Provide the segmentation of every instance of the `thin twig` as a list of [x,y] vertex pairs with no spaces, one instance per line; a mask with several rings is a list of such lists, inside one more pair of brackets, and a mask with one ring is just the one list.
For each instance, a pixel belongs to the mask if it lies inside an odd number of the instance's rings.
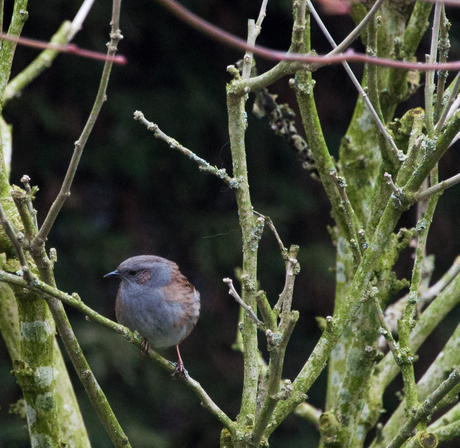
[[228,175],[225,169],[219,169],[216,167],[211,165],[206,161],[187,148],[183,146],[174,139],[167,135],[159,129],[158,125],[145,119],[144,114],[139,111],[134,111],[134,119],[139,121],[146,126],[148,130],[153,132],[155,137],[167,142],[168,146],[179,151],[198,164],[200,170],[207,173],[211,173],[222,180],[231,188],[237,188],[238,184],[236,180]]
[[277,302],[274,307],[275,312],[278,313],[282,308],[282,314],[279,326],[282,330],[287,324],[288,316],[290,316],[295,278],[300,271],[300,267],[297,258],[296,258],[299,250],[299,246],[293,245],[290,248],[287,259],[285,261],[286,269],[285,280],[285,284]]
[[[42,51],[33,61],[11,80],[7,84],[5,91],[3,102],[4,105],[12,98],[20,95],[26,86],[30,84],[33,80],[37,78],[43,73],[45,69],[49,68],[60,52],[51,48],[47,48]],[[60,27],[52,37],[50,41],[52,45],[56,44],[58,45],[68,43],[68,34],[71,28],[71,23],[68,21],[64,21]]]
[[391,174],[385,172],[384,175],[385,180],[386,182],[391,188],[394,194],[400,194],[402,193],[402,189],[397,187],[394,183]]
[[260,28],[262,25],[262,23],[266,15],[266,10],[268,2],[268,0],[263,0],[261,6],[256,24],[257,25],[255,26]]
[[225,278],[224,277],[223,282],[227,284],[229,288],[229,293],[250,315],[254,322],[258,325],[262,324],[262,322],[258,319],[256,315],[250,306],[245,303],[244,302],[239,295],[234,287],[233,282],[230,278]]
[[15,248],[21,268],[22,274],[27,283],[31,283],[33,281],[33,277],[30,271],[23,249],[24,234],[16,230],[10,222],[0,201],[0,222],[5,232]]
[[[455,278],[460,272],[460,255],[454,261],[452,265],[446,273],[442,276],[440,280],[420,294],[417,303],[417,311],[420,315],[425,309]],[[390,328],[391,331],[397,331],[397,321],[401,319],[409,297],[409,293],[408,293],[396,302],[388,306],[385,310],[385,321]]]
[[[450,45],[448,34],[449,28],[445,13],[445,9],[444,4],[442,4],[440,22],[439,38],[438,49],[438,58],[439,62],[446,62],[448,57],[448,52]],[[442,111],[442,104],[444,99],[445,87],[446,81],[448,76],[448,72],[443,70],[439,70],[437,74],[436,99],[435,116],[435,122],[438,121]]]
[[37,216],[37,212],[34,208],[33,206],[32,199],[33,191],[30,185],[30,181],[31,181],[30,177],[27,175],[23,175],[21,179],[22,184],[23,183],[26,193],[26,201],[28,210],[30,215],[33,219],[35,225],[35,229],[38,229]]
[[449,100],[450,104],[449,105],[447,114],[446,119],[446,121],[450,120],[452,116],[456,113],[460,105],[460,93],[459,95],[460,87],[460,72],[455,79],[455,83],[452,90],[451,97]]
[[380,324],[381,330],[380,332],[388,342],[388,345],[395,359],[398,359],[399,355],[398,346],[394,338],[390,329],[389,329],[385,320],[385,316],[382,309],[379,301],[378,294],[374,293],[371,290],[370,295],[373,296],[377,312],[377,316]]
[[71,30],[68,36],[68,40],[71,41],[74,37],[81,29],[83,24],[93,5],[95,0],[84,0],[84,1],[71,24]]
[[[338,45],[335,42],[332,37],[328,32],[324,33],[326,37],[333,47],[333,50],[326,55],[327,57],[342,53],[346,49],[357,39],[360,34],[364,29],[371,21],[374,17],[377,12],[380,8],[384,1],[385,0],[377,0],[372,7],[361,21],[343,41]],[[307,0],[307,3],[311,13],[312,12],[311,8],[312,4],[309,0]],[[319,17],[315,9],[314,17],[317,21],[315,15]],[[320,23],[317,24],[321,27]],[[323,22],[319,19],[321,23]]]
[[460,173],[456,175],[433,186],[428,188],[420,193],[417,193],[414,197],[414,201],[418,202],[426,199],[436,194],[438,194],[451,187],[459,183],[460,183]]
[[[246,80],[250,78],[251,74],[253,59],[253,54],[251,50],[247,50],[243,58],[242,79]],[[255,46],[256,39],[260,31],[261,30],[257,28],[253,19],[248,19],[248,35],[247,42],[249,47]]]
[[342,203],[349,234],[350,238],[349,242],[351,247],[355,263],[359,265],[361,259],[362,253],[362,246],[359,242],[359,238],[356,229],[355,222],[356,218],[355,213],[348,198],[346,191],[346,182],[344,178],[337,175],[337,171],[331,171],[330,174],[336,183],[337,188],[342,199]]
[[[248,32],[247,43],[249,47],[254,46],[257,38],[261,30],[261,26],[266,14],[266,7],[269,0],[263,0],[262,2],[257,21],[257,23],[252,19],[248,20]],[[243,59],[242,79],[248,79],[250,78],[253,60],[253,53],[248,49]]]
[[58,195],[52,205],[32,245],[43,245],[64,203],[69,195],[73,180],[84,148],[102,107],[106,99],[106,92],[114,57],[116,53],[118,43],[123,37],[119,28],[119,17],[112,18],[111,25],[110,41],[108,45],[108,50],[107,55],[110,59],[106,59],[99,87],[93,107],[88,119],[79,139],[75,142],[74,151],[64,180]]
[[263,218],[268,225],[269,227],[272,231],[279,245],[283,257],[286,261],[286,256],[288,252],[286,247],[284,245],[275,227],[273,222],[270,217],[264,215],[256,211],[253,213]]
[[65,53],[87,58],[124,65],[127,63],[126,57],[122,55],[114,55],[108,54],[106,55],[102,53],[94,51],[82,49],[73,44],[60,45],[28,38],[12,36],[6,33],[0,33],[0,38],[17,43],[17,44],[39,49],[49,49],[57,51],[61,53]]

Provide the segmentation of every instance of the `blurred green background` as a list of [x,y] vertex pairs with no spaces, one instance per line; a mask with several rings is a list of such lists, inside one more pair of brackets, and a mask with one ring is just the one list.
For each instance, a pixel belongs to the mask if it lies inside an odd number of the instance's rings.
[[[168,134],[212,164],[231,172],[224,85],[231,79],[225,68],[242,57],[242,53],[221,46],[178,21],[152,0],[125,0],[122,5],[120,53],[128,58],[127,66],[114,66],[107,101],[87,145],[70,195],[50,236],[48,248],[57,248],[56,280],[64,292],[78,292],[86,304],[113,320],[117,283],[101,278],[127,257],[152,253],[174,260],[202,295],[202,314],[196,328],[180,348],[188,371],[232,419],[238,414],[243,364],[241,355],[233,350],[239,309],[222,282],[223,277],[235,277],[234,269],[241,265],[241,247],[235,196],[220,180],[200,172],[195,164],[154,137],[143,125],[133,120],[133,111],[140,110]],[[329,206],[321,186],[301,166],[292,150],[272,133],[265,119],[259,120],[249,113],[247,138],[249,176],[255,210],[271,217],[285,245],[299,244],[301,271],[296,283],[294,306],[301,314],[286,355],[284,377],[294,379],[320,335],[314,317],[332,314],[334,291],[334,250],[325,227],[333,224]],[[67,307],[70,319],[87,357],[133,447],[217,447],[221,427],[189,389],[147,359],[142,359],[136,349],[118,336],[84,319],[83,315]],[[61,54],[53,65],[18,98],[9,103],[3,115],[13,126],[14,149],[11,182],[17,184],[24,173],[40,188],[35,204],[42,222],[59,189],[74,146],[93,104],[103,63]],[[318,108],[328,145],[335,156],[352,114],[357,94],[340,66],[330,66],[315,73]],[[429,250],[437,255],[436,279],[450,266],[460,247],[458,193],[457,186],[442,196],[429,241]],[[4,344],[0,339],[0,448],[30,447],[24,421],[8,413],[10,405],[21,397]],[[189,0],[181,2],[206,19],[244,39],[248,18],[257,18],[259,2],[239,0]],[[65,19],[73,19],[80,2],[47,0],[31,3],[23,35],[46,41]],[[266,229],[261,242],[259,272],[261,286],[274,303],[284,284],[284,266],[274,236]],[[287,49],[290,39],[291,1],[270,2],[259,44],[278,49]],[[104,52],[108,38],[111,4],[97,1],[74,43],[85,48]],[[315,429],[293,415],[272,436],[271,447],[305,447],[319,440]],[[102,448],[112,446],[69,363],[69,368],[93,445]],[[423,347],[423,359],[415,366],[421,374],[458,321],[458,310]],[[324,20],[338,42],[354,27],[350,17],[328,17]],[[441,164],[441,179],[457,174],[460,160],[458,149],[451,149]],[[13,73],[17,73],[37,55],[35,50],[18,47]],[[270,88],[283,102],[296,103],[285,78]],[[323,407],[325,373],[309,393],[310,403]],[[397,266],[399,277],[411,274],[411,252],[407,249]],[[320,54],[330,50],[318,29],[313,27],[313,46]],[[394,393],[402,386],[396,380],[388,392],[388,410],[398,404]],[[397,114],[423,103],[420,91]],[[460,59],[458,40],[453,38],[452,58]],[[402,225],[413,226],[414,212],[405,214]],[[274,63],[257,60],[259,73],[271,67]],[[173,348],[163,354],[175,361]],[[360,41],[353,46],[362,52]],[[353,66],[358,75],[363,67]]]

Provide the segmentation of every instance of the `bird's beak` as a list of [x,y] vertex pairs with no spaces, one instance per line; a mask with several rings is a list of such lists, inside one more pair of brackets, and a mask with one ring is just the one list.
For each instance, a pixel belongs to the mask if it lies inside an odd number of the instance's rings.
[[119,276],[121,275],[118,270],[116,270],[114,271],[109,273],[105,275],[104,274],[104,278],[111,276]]

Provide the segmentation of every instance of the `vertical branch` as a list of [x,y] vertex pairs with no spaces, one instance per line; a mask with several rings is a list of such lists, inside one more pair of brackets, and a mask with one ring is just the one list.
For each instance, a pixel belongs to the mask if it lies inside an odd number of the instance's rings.
[[[417,305],[420,294],[419,292],[422,280],[422,271],[424,262],[426,255],[426,243],[432,220],[440,194],[436,194],[429,199],[427,210],[420,219],[417,224],[418,234],[416,252],[409,296],[402,320],[398,322],[398,328],[400,347],[401,359],[399,364],[401,369],[404,383],[406,406],[410,411],[418,408],[419,404],[413,366],[413,354],[410,348],[410,335],[417,310]],[[437,177],[437,173],[432,175]]]
[[[336,167],[328,149],[322,130],[313,94],[314,84],[311,73],[306,70],[297,72],[295,79],[290,80],[290,84],[294,88],[301,115],[302,121],[312,155],[322,183],[332,207],[332,214],[339,228],[341,233],[347,237],[347,242],[354,238],[349,232],[349,228],[346,219],[345,214],[341,212],[342,204],[342,199],[336,187],[336,184],[330,173],[336,171]],[[305,52],[310,51],[310,14],[307,12],[306,17],[303,21],[304,35],[304,47],[301,49]]]
[[[261,30],[261,26],[266,14],[266,9],[268,0],[263,0],[262,3],[257,21],[256,23],[252,18],[248,22],[248,35],[247,42],[248,46],[254,46],[258,35],[259,35]],[[250,77],[251,73],[253,58],[253,54],[251,51],[247,51],[243,59],[243,63],[242,78],[246,80]]]
[[[381,109],[379,95],[378,78],[378,74],[379,66],[372,64],[367,65],[368,75],[368,81],[369,97],[372,103],[372,104],[378,115],[379,119],[383,121],[383,118]],[[369,24],[368,29],[368,33],[366,51],[367,56],[377,56],[377,35],[378,27],[376,18],[374,17]]]
[[299,249],[299,246],[291,246],[289,252],[286,256],[286,275],[285,286],[280,296],[281,316],[280,323],[276,332],[269,329],[266,332],[268,349],[270,353],[270,358],[268,372],[266,376],[266,382],[263,395],[259,397],[262,402],[257,416],[255,421],[252,439],[254,446],[258,446],[270,421],[273,412],[277,404],[281,400],[286,400],[290,395],[292,389],[290,380],[285,380],[283,385],[280,387],[286,349],[291,335],[295,325],[299,317],[298,311],[291,311],[292,298],[295,278],[300,270],[296,257]]
[[[257,280],[257,261],[259,240],[261,235],[257,232],[257,227],[250,196],[246,159],[245,138],[246,125],[245,96],[232,94],[231,82],[227,89],[228,122],[233,166],[233,176],[239,185],[235,190],[242,235],[243,255],[243,270],[241,278],[242,286],[242,300],[255,311],[257,304],[256,300]],[[245,313],[243,324],[244,376],[241,408],[238,418],[238,427],[241,432],[246,432],[246,425],[252,426],[256,408],[257,385],[259,376],[259,372],[257,332],[257,326],[251,317]],[[239,79],[240,75],[234,66],[228,69],[235,78]]]

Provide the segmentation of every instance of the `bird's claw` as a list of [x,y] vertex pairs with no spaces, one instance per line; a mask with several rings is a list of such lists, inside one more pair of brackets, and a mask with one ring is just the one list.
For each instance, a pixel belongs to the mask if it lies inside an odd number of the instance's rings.
[[183,362],[177,362],[174,370],[172,374],[170,375],[174,378],[176,377],[181,378],[185,377],[189,374],[188,373],[184,366]]
[[142,341],[140,346],[141,350],[141,354],[145,356],[146,355],[149,353],[150,347],[149,341],[145,338]]

